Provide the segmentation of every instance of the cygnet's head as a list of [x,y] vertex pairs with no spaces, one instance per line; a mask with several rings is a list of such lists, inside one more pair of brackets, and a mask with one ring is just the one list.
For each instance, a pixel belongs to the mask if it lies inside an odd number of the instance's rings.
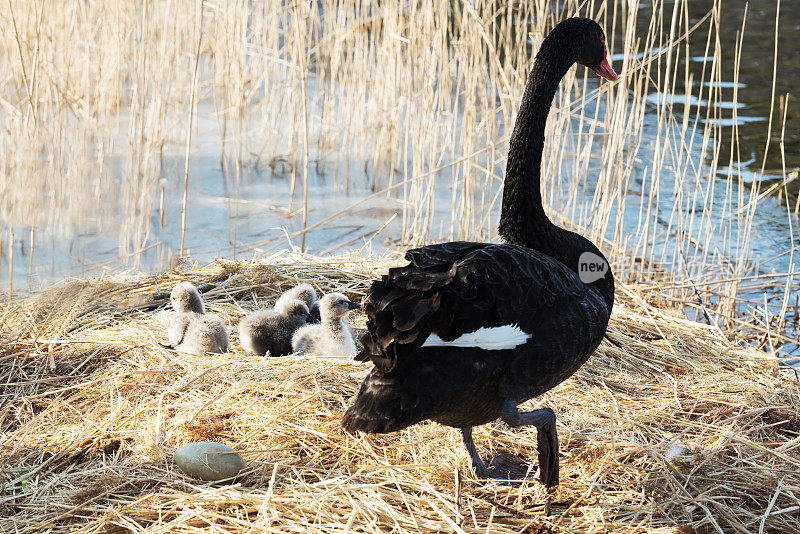
[[338,318],[346,315],[351,310],[359,308],[360,305],[352,302],[344,295],[338,292],[328,294],[320,299],[320,309],[323,317],[332,318]]
[[189,312],[204,313],[204,306],[199,292],[195,286],[189,282],[182,282],[174,287],[170,295],[170,301],[174,310],[178,312]]
[[292,298],[304,302],[309,307],[315,302],[317,301],[317,294],[313,286],[307,283],[302,283],[287,292]]
[[284,308],[284,312],[287,316],[295,318],[300,317],[304,318],[307,322],[311,322],[315,320],[310,314],[308,306],[303,301],[295,299],[288,302]]

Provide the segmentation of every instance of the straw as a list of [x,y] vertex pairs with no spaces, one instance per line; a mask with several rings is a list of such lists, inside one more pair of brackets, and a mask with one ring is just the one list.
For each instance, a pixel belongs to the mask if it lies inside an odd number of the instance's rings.
[[[164,294],[181,279],[203,286],[207,307],[233,328],[246,311],[272,303],[280,292],[302,280],[325,292],[337,290],[359,301],[372,281],[399,260],[353,256],[318,258],[288,252],[251,262],[220,261],[185,273],[171,272],[152,277],[71,280],[44,292],[0,305],[0,377],[4,401],[0,409],[0,530],[8,532],[120,532],[134,530],[192,532],[490,532],[791,532],[800,530],[800,432],[798,383],[794,375],[782,371],[770,355],[740,342],[734,332],[695,322],[637,287],[620,281],[608,338],[575,376],[522,408],[548,406],[556,410],[561,448],[561,484],[552,496],[539,484],[520,487],[475,480],[457,430],[428,422],[387,435],[352,436],[342,432],[340,418],[370,367],[347,358],[284,357],[264,358],[243,353],[234,334],[230,354],[196,358],[165,349],[157,343],[166,339],[160,312],[169,304]],[[180,445],[197,440],[216,440],[241,452],[249,467],[237,482],[215,485],[186,478],[170,458]],[[486,460],[501,452],[536,461],[535,429],[512,429],[499,422],[475,428],[476,445]],[[353,324],[362,330],[365,317],[354,315]]]

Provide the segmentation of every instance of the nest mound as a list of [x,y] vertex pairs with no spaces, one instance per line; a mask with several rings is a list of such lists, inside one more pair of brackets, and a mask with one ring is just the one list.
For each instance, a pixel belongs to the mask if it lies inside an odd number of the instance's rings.
[[[160,311],[168,305],[168,290],[181,279],[200,285],[209,311],[220,315],[232,329],[246,311],[272,302],[281,291],[301,281],[360,300],[372,280],[398,261],[357,257],[318,258],[285,254],[267,260],[243,263],[219,261],[203,268],[142,279],[73,280],[41,293],[0,306],[0,377],[4,398],[0,413],[0,530],[7,532],[191,531],[412,532],[524,532],[595,531],[628,532],[800,532],[800,428],[798,383],[765,354],[733,343],[727,332],[691,321],[630,285],[620,284],[608,338],[577,375],[524,407],[550,406],[557,412],[562,457],[561,482],[545,514],[546,491],[539,485],[519,487],[475,481],[457,431],[427,422],[398,433],[375,436],[351,436],[342,431],[339,418],[371,366],[343,358],[288,357],[267,359],[243,353],[234,334],[230,354],[203,358],[183,356],[158,345],[165,340]],[[172,464],[171,453],[182,444],[199,440],[216,440],[240,451],[249,469],[233,484],[207,484],[187,478]],[[536,458],[535,429],[512,429],[499,422],[475,429],[476,442],[484,458],[504,452]],[[354,316],[354,327],[363,327],[363,316]]]

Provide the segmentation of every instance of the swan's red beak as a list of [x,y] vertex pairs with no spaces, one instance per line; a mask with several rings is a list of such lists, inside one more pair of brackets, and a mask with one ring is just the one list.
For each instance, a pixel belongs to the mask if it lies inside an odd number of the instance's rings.
[[618,76],[609,63],[606,57],[602,62],[599,67],[590,67],[593,71],[601,77],[610,81],[614,81],[618,79]]
[[613,69],[610,64],[608,60],[608,52],[606,44],[604,39],[601,39],[604,47],[605,53],[604,59],[598,67],[590,67],[593,71],[601,77],[610,81],[615,81],[618,77],[617,73]]

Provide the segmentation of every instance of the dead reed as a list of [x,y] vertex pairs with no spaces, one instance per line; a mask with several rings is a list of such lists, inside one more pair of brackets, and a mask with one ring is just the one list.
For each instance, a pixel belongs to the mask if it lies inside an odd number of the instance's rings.
[[[179,355],[156,344],[165,338],[158,311],[167,304],[167,292],[178,280],[189,279],[202,288],[209,309],[233,326],[247,309],[270,302],[283,289],[303,279],[326,291],[336,289],[358,299],[373,278],[398,260],[344,256],[325,259],[284,253],[262,261],[246,263],[222,261],[184,273],[174,272],[150,278],[113,278],[69,281],[43,293],[0,305],[0,381],[4,400],[0,410],[0,530],[7,532],[200,532],[534,532],[795,532],[800,530],[800,394],[795,376],[779,370],[772,356],[728,339],[728,330],[697,323],[672,310],[655,289],[620,283],[609,338],[577,375],[530,405],[550,405],[559,415],[563,475],[548,516],[543,508],[547,495],[539,485],[519,488],[475,481],[456,431],[428,422],[395,434],[353,437],[342,432],[338,420],[369,366],[344,358],[258,358],[242,353],[234,337],[232,353],[200,359]],[[200,438],[223,442],[242,452],[250,467],[241,479],[226,485],[203,484],[184,478],[169,459],[177,446]],[[485,457],[504,451],[535,459],[535,431],[494,423],[477,429],[477,443]]]
[[[307,201],[309,172],[324,177],[331,188],[383,191],[389,211],[376,226],[397,215],[385,233],[408,245],[446,239],[494,239],[507,140],[534,51],[556,21],[575,14],[593,16],[606,28],[621,80],[599,86],[579,68],[566,76],[550,117],[543,169],[545,202],[550,213],[566,218],[597,242],[608,239],[611,257],[627,249],[664,265],[678,280],[695,282],[760,274],[750,260],[750,234],[762,192],[758,180],[741,180],[739,150],[730,150],[730,160],[719,162],[724,124],[739,102],[724,102],[721,83],[737,82],[737,65],[723,64],[719,36],[723,0],[714,0],[700,20],[690,20],[688,1],[545,0],[534,2],[503,0],[392,2],[364,2],[360,0],[181,2],[48,2],[11,0],[0,4],[0,137],[0,208],[1,238],[13,241],[0,254],[24,241],[33,264],[48,239],[71,237],[71,231],[118,233],[119,265],[136,266],[142,255],[155,249],[166,264],[171,250],[184,252],[178,213],[164,212],[162,195],[187,182],[190,196],[198,190],[187,152],[219,159],[228,191],[237,192],[244,168],[273,168],[291,177],[293,194],[303,186],[302,225],[309,232],[322,226]],[[225,256],[262,244],[238,240],[239,202],[231,210]],[[691,77],[689,41],[706,45],[701,79]],[[719,288],[725,309],[740,295],[737,283]],[[186,115],[197,98],[197,119],[186,134]],[[674,298],[691,299],[693,291],[675,290]],[[274,200],[292,214],[291,198]],[[158,208],[163,232],[151,225]],[[719,168],[727,168],[730,180],[717,180]],[[308,234],[298,233],[301,249]],[[739,41],[747,38],[744,20]],[[734,127],[729,143],[738,143]],[[76,199],[73,191],[90,192]],[[13,256],[18,263],[29,254]]]

